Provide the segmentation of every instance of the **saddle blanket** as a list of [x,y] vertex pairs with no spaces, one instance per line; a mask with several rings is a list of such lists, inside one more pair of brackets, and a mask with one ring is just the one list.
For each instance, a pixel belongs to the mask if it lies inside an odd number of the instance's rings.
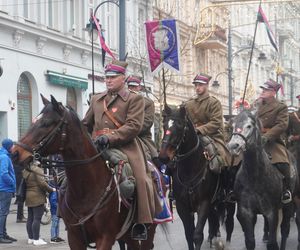
[[164,195],[162,181],[163,181],[160,174],[159,170],[155,167],[153,167],[152,172],[152,177],[154,181],[155,179],[157,190],[157,194],[159,197],[162,207],[163,208],[161,213],[157,214],[154,219],[153,218],[154,223],[159,224],[167,222],[173,221],[173,215],[170,209],[166,198]]

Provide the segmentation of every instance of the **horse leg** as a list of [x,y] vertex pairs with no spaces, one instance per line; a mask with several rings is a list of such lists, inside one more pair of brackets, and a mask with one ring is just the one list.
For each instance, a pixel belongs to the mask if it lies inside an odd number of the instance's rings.
[[126,243],[122,240],[118,240],[118,245],[119,243],[120,250],[126,250]]
[[203,240],[204,237],[203,232],[204,227],[209,214],[210,202],[208,201],[203,201],[197,212],[198,216],[197,222],[194,234],[195,249],[198,250],[200,250]]
[[254,228],[256,220],[256,215],[251,211],[244,208],[240,208],[239,206],[237,214],[237,218],[239,221],[242,227],[244,233],[245,239],[246,250],[254,250],[255,248],[255,241]]
[[188,249],[190,250],[194,250],[194,244],[193,237],[195,229],[194,218],[194,213],[190,212],[186,207],[184,207],[182,203],[177,200],[176,203],[177,211],[180,218],[182,220],[185,232],[185,236],[188,244]]
[[269,231],[269,238],[267,244],[267,250],[279,250],[279,247],[277,241],[277,236],[278,218],[278,209],[273,209],[273,211],[267,215],[266,214],[267,221],[268,219]]
[[263,230],[264,234],[263,235],[263,239],[262,239],[264,243],[267,243],[269,238],[269,227],[267,218],[264,216],[263,215],[264,221],[264,225]]
[[220,227],[218,214],[217,213],[214,207],[209,210],[208,221],[208,226],[209,224],[208,231],[208,242],[210,243],[210,247],[212,247],[212,242],[213,238],[218,236],[219,228]]
[[300,250],[300,197],[296,196],[294,199],[294,201],[296,209],[296,223],[298,231],[298,243],[297,250]]
[[236,204],[231,202],[227,202],[225,203],[227,214],[225,222],[226,232],[226,241],[229,242],[231,241],[231,238],[234,227],[234,217]]
[[282,210],[283,214],[283,217],[281,225],[281,239],[280,250],[284,250],[286,249],[286,245],[287,239],[289,235],[290,229],[290,220],[294,213],[294,208],[293,203],[289,203],[289,204],[284,205]]
[[141,249],[144,250],[149,250],[154,249],[154,244],[153,244],[155,232],[156,230],[157,224],[151,224],[151,225],[148,229],[148,237],[146,241],[141,241]]
[[87,248],[85,244],[84,245],[84,240],[82,239],[82,235],[80,231],[75,229],[76,230],[69,228],[67,230],[67,236],[70,249],[75,250],[86,250]]

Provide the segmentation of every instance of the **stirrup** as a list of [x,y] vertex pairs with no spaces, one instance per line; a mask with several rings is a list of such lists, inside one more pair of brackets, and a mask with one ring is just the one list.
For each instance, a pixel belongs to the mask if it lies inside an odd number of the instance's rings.
[[292,200],[292,196],[290,191],[288,190],[286,190],[283,194],[281,200],[283,204],[287,204],[291,202]]
[[136,223],[132,226],[131,233],[131,238],[134,240],[147,240],[147,229],[145,225],[146,224]]

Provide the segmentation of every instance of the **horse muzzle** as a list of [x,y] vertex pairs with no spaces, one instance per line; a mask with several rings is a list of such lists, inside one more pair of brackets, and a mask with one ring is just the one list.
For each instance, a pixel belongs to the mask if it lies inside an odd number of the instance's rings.
[[18,145],[15,145],[12,150],[11,155],[12,153],[12,161],[16,164],[18,164],[26,162],[31,160],[33,156],[31,152],[29,152]]

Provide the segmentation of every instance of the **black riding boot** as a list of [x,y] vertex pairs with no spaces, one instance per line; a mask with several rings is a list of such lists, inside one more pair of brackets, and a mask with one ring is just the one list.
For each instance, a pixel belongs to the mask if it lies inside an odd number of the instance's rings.
[[284,177],[283,180],[283,188],[282,199],[282,203],[286,204],[292,201],[291,187],[290,184],[290,168],[288,163],[279,163],[275,164],[276,167]]
[[209,166],[210,170],[214,173],[219,174],[221,173],[221,169],[223,165],[223,161],[220,156],[216,147],[212,139],[208,136],[199,135],[200,142],[203,147],[204,147],[204,151],[206,158],[209,162]]

